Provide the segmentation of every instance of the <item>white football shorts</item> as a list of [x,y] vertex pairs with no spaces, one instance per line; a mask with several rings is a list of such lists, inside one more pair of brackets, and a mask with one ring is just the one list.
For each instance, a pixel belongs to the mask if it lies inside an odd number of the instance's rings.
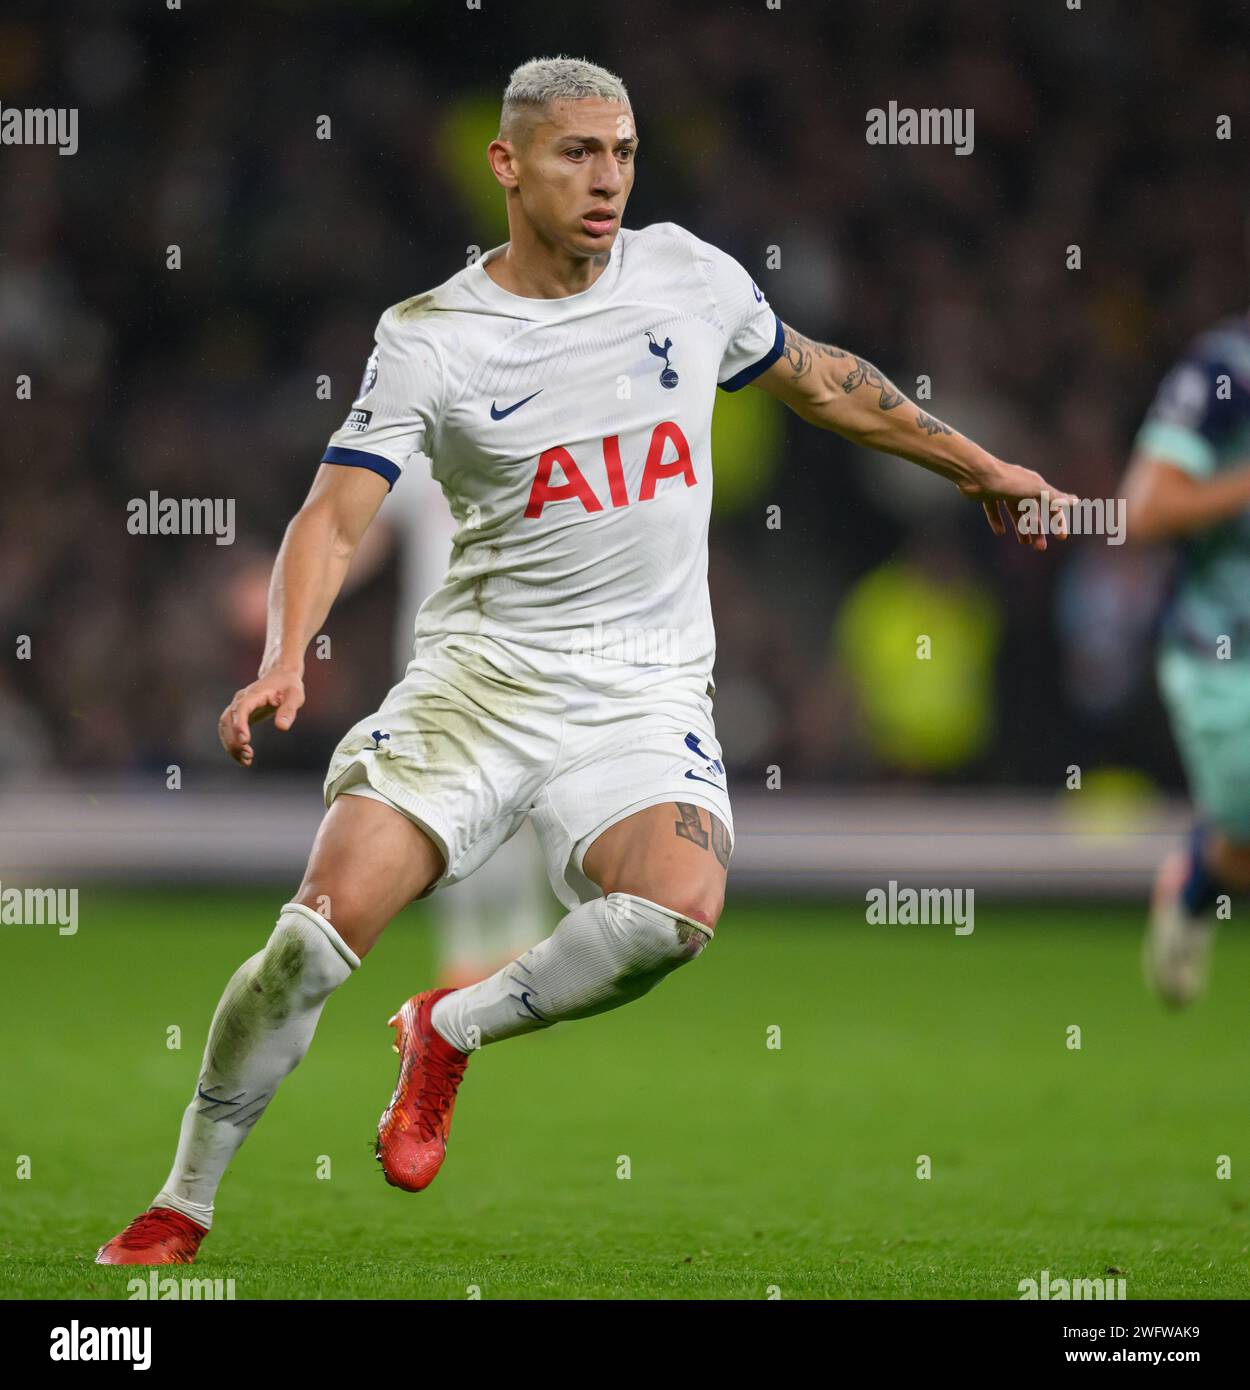
[[493,637],[454,635],[420,650],[377,712],[353,725],[334,752],[323,787],[327,808],[340,793],[367,795],[391,805],[428,833],[446,857],[446,871],[431,889],[464,880],[518,830],[527,814],[538,832],[553,892],[569,910],[602,894],[581,870],[584,853],[605,830],[635,812],[663,802],[692,803],[718,816],[733,842],[733,825],[721,749],[714,733],[710,695],[662,669],[641,673],[628,693],[603,687],[604,672],[584,681],[570,671],[543,671],[550,655]]

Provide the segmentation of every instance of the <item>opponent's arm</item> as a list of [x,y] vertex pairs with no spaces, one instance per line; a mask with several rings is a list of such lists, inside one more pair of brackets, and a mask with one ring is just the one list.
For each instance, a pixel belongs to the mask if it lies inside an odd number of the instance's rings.
[[290,522],[274,564],[269,591],[266,644],[257,679],[236,695],[219,720],[219,735],[226,750],[243,766],[251,766],[254,756],[249,727],[277,713],[276,728],[288,730],[304,700],[303,677],[305,648],[321,627],[341,587],[356,548],[387,493],[388,481],[369,469],[323,463],[316,476],[306,500]]
[[[999,506],[1003,502],[1020,542],[1041,551],[1046,548],[1045,534],[1020,531],[1021,503],[1035,498],[1046,511],[1054,501],[1065,503],[1075,499],[1050,485],[1036,472],[1001,461],[909,400],[870,362],[835,346],[817,343],[785,325],[782,357],[752,382],[794,410],[805,421],[834,431],[859,444],[902,457],[953,481],[965,497],[982,503],[989,524],[998,536],[1006,533]],[[1053,528],[1062,534],[1062,522]]]
[[1209,478],[1198,478],[1175,464],[1145,451],[1138,451],[1132,456],[1124,482],[1127,516],[1126,534],[1129,541],[1148,543],[1179,537],[1214,526],[1250,507],[1250,465],[1221,472]]

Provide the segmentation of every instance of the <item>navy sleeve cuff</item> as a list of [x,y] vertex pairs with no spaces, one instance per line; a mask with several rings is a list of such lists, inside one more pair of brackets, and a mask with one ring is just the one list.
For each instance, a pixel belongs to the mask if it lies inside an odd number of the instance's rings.
[[364,451],[335,446],[330,446],[326,451],[321,461],[325,463],[366,468],[377,473],[387,481],[390,489],[402,474],[399,466],[384,457]]
[[726,381],[719,383],[720,389],[731,392],[741,389],[770,367],[782,355],[784,340],[784,331],[781,319],[774,314],[776,326],[773,345],[765,355],[757,361],[744,368]]

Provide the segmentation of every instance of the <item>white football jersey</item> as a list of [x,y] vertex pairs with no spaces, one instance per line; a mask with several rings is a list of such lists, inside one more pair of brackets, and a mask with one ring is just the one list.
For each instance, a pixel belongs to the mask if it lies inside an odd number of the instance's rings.
[[394,486],[413,455],[427,455],[457,524],[446,578],[416,614],[415,650],[455,634],[482,635],[514,648],[545,672],[622,690],[658,679],[679,680],[702,690],[710,683],[715,644],[707,585],[707,541],[713,476],[709,434],[716,389],[738,390],[781,356],[783,328],[759,289],[736,260],[672,223],[619,232],[608,265],[589,289],[569,297],[546,299],[517,296],[497,285],[483,268],[498,247],[433,290],[391,307],[381,316],[359,396],[325,452],[324,462],[373,468]]

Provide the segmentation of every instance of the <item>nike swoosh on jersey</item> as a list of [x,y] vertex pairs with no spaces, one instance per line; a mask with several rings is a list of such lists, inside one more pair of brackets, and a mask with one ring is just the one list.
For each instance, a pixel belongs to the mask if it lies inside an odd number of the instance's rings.
[[699,775],[692,771],[686,771],[685,778],[692,780],[700,780],[719,789],[721,784]]
[[542,388],[512,405],[500,410],[493,401],[490,410],[491,419],[500,420],[511,414],[539,394],[543,388]]

